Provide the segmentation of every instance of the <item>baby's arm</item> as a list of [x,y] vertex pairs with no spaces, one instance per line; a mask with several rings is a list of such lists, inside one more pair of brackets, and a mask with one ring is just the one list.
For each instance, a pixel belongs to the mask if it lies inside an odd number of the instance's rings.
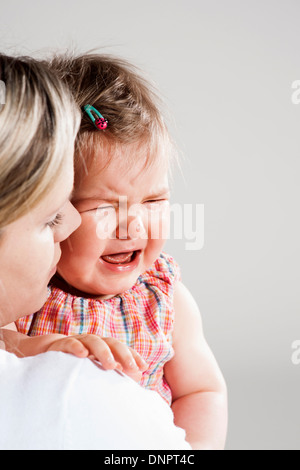
[[172,406],[175,424],[186,430],[186,437],[193,449],[208,449],[219,450],[224,449],[227,429],[227,395],[225,382],[214,357],[204,338],[200,313],[195,301],[183,284],[177,283],[174,296],[175,320],[173,343],[175,355],[165,366],[165,377],[172,391],[173,401]]
[[6,350],[20,357],[32,356],[49,351],[59,351],[72,354],[78,357],[84,358],[87,357],[98,360],[102,365],[104,369],[119,369],[137,381],[141,380],[142,372],[147,369],[147,365],[136,351],[124,344],[113,338],[101,338],[100,336],[89,334],[85,334],[74,336],[66,336],[58,334],[53,334],[30,337],[13,330],[6,327],[0,329],[0,340],[4,342]]

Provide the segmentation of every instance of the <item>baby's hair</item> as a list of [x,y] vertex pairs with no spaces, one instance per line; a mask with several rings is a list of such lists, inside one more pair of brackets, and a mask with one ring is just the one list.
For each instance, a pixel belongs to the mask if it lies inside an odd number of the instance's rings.
[[81,109],[88,104],[97,109],[108,122],[107,129],[101,131],[94,126],[86,113],[82,111],[82,118],[76,146],[75,159],[75,174],[85,166],[89,167],[89,158],[95,158],[95,149],[97,149],[97,159],[101,153],[101,147],[108,143],[111,151],[107,154],[107,144],[104,160],[104,167],[109,163],[111,155],[115,155],[120,145],[136,144],[146,150],[146,165],[151,164],[158,154],[164,152],[165,156],[170,156],[172,152],[171,140],[161,111],[161,103],[153,87],[132,64],[123,59],[105,54],[84,54],[77,56],[56,56],[50,62],[51,67],[69,86],[78,105]]

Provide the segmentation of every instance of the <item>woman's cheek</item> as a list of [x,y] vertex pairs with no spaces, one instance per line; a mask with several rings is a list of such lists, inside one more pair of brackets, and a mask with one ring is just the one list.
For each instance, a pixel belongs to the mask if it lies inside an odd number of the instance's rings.
[[55,255],[55,245],[54,241],[53,232],[50,227],[46,227],[45,229],[40,232],[37,232],[35,239],[31,244],[31,248],[28,248],[28,252],[33,260],[32,265],[36,265],[39,270],[42,263],[45,267],[45,270],[53,266]]

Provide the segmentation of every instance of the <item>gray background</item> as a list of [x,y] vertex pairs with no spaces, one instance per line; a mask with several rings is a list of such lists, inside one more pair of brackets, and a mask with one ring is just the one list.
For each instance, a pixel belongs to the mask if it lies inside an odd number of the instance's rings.
[[299,299],[299,188],[300,106],[291,103],[292,82],[300,78],[300,2],[295,0],[137,0],[82,1],[0,0],[0,49],[5,52],[42,55],[65,48],[74,49],[80,52],[95,48],[121,55],[137,64],[154,80],[170,111],[170,127],[183,159],[182,172],[176,171],[173,192],[173,202],[205,204],[205,243],[201,251],[186,251],[185,240],[169,240],[168,248],[181,264],[184,281],[193,293],[201,309],[206,336],[220,364],[228,385],[230,414],[227,449],[300,449],[299,420],[300,365],[293,365],[291,359],[293,341],[300,338]]

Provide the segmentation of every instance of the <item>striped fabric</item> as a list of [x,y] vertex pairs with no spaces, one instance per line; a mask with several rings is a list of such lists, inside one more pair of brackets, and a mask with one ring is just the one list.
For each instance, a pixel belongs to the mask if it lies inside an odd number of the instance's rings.
[[157,391],[170,405],[172,400],[171,391],[165,379],[163,370],[165,363],[171,359],[174,353],[172,346],[172,334],[174,318],[173,299],[173,290],[174,284],[180,277],[179,267],[171,256],[162,253],[150,269],[139,277],[135,285],[129,290],[110,299],[100,300],[77,297],[61,290],[51,285],[47,302],[41,310],[35,314],[18,320],[17,325],[19,332],[33,336],[54,333],[58,333],[66,335],[75,335],[88,333],[99,335],[103,337],[113,337],[133,348],[145,359],[149,366],[148,370],[144,372],[140,384],[145,387]]

